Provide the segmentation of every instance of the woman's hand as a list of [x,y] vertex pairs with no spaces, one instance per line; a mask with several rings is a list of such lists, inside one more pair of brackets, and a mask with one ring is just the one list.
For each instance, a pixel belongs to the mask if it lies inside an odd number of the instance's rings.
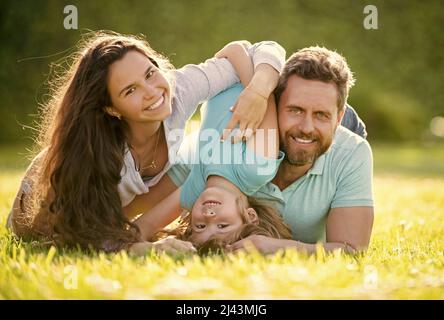
[[132,244],[129,249],[129,252],[138,256],[141,256],[151,252],[153,249],[157,252],[164,252],[170,254],[177,254],[196,253],[197,251],[194,247],[191,242],[179,240],[173,236],[169,236],[166,238],[162,239],[155,242],[140,242]]
[[279,76],[279,72],[270,65],[262,63],[258,65],[254,70],[253,62],[247,51],[251,44],[247,41],[235,41],[228,44],[214,56],[218,58],[227,58],[233,66],[238,74],[241,81],[245,88],[232,108],[233,115],[222,135],[221,139],[225,140],[230,136],[233,129],[239,124],[239,128],[234,136],[233,134],[232,143],[236,143],[242,140],[245,141],[252,137],[256,130],[261,124],[266,113],[268,98],[277,85]]
[[249,140],[261,123],[267,110],[267,100],[268,98],[253,89],[249,86],[247,86],[240,95],[236,103],[231,110],[233,114],[231,119],[227,126],[223,131],[222,140],[226,140],[230,135],[232,130],[239,124],[239,128],[234,136],[233,134],[232,142],[236,143],[242,140],[244,141]]
[[263,120],[267,110],[268,99],[277,84],[279,76],[278,73],[272,66],[265,64],[259,64],[256,68],[254,75],[248,85],[240,95],[232,110],[233,114],[232,118],[224,130],[222,136],[222,140],[227,139],[230,135],[232,130],[239,124],[239,131],[233,136],[232,143],[236,143],[242,140],[246,141],[251,138],[261,124]]

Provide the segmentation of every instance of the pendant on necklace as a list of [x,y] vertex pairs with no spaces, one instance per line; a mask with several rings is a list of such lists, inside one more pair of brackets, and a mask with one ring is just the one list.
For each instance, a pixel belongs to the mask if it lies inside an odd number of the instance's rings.
[[156,167],[156,165],[154,161],[152,161],[150,165],[147,166],[147,168],[151,169],[155,169]]

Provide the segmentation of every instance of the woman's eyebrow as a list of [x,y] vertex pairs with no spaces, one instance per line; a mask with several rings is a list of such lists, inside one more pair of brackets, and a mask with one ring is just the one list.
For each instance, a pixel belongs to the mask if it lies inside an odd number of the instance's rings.
[[[130,84],[125,87],[119,92],[119,96],[121,96],[123,92],[135,85],[135,83],[132,83]],[[149,65],[144,73],[144,75],[151,71],[153,67],[152,65]]]

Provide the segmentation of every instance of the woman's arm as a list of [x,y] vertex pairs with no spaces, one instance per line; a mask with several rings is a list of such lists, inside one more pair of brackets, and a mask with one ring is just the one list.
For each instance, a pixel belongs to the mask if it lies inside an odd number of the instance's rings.
[[155,234],[170,223],[174,221],[181,214],[180,197],[181,189],[179,188],[172,193],[167,197],[154,206],[150,211],[145,213],[135,220],[134,223],[139,227],[141,234],[141,239],[144,241],[149,241]]
[[214,55],[217,58],[226,58],[232,64],[238,75],[243,86],[247,87],[251,80],[253,76],[254,72],[254,68],[252,60],[249,55],[247,51],[248,46],[252,45],[247,41],[236,41],[228,44]]
[[[183,117],[187,119],[194,113],[198,104],[208,99],[225,90],[237,82],[239,82],[239,78],[232,64],[226,59],[212,58],[198,65],[187,65],[180,69],[173,71],[175,79],[175,93],[178,112],[183,113]],[[248,42],[243,42],[250,58],[254,66],[255,73],[248,87],[257,94],[263,95],[265,101],[276,86],[279,73],[282,69],[285,62],[285,51],[278,43],[271,41],[264,41],[248,46]],[[266,102],[262,102],[263,107],[256,109],[256,105],[250,106],[251,103],[239,101],[235,106],[234,117],[231,128],[232,130],[239,122],[241,129],[251,128],[256,129],[262,120],[266,109]],[[262,63],[270,66],[266,73],[258,68]],[[267,72],[273,70],[271,74]]]
[[[277,114],[275,100],[273,94],[268,98],[268,102],[266,108],[266,112],[263,120],[256,131],[253,133],[253,137],[247,141],[247,148],[253,150],[256,155],[261,157],[270,158],[277,158],[279,153],[279,138],[278,127]],[[267,67],[265,64],[263,67]]]
[[178,188],[166,173],[157,184],[149,188],[149,192],[140,195],[136,195],[134,199],[126,206],[122,209],[124,213],[128,219],[133,219],[138,215],[142,213],[147,212],[152,209],[155,205],[172,193]]

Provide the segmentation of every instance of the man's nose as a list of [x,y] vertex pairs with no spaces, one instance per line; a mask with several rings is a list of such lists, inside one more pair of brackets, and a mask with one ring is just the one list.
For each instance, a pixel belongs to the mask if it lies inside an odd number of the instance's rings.
[[313,120],[311,116],[312,115],[306,115],[301,121],[299,124],[299,128],[303,133],[308,134],[312,133],[314,130]]

